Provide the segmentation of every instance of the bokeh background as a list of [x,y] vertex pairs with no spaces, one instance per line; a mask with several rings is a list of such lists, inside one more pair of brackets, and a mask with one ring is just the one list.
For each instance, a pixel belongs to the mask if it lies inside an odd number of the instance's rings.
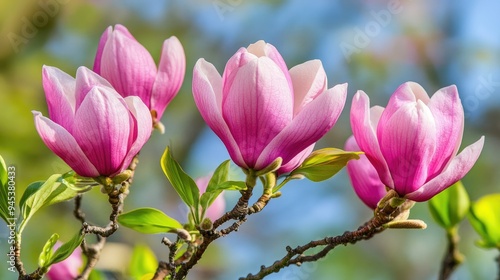
[[[373,104],[385,106],[391,94],[401,83],[411,80],[422,84],[430,94],[451,83],[458,86],[466,114],[463,146],[486,134],[486,144],[479,161],[463,181],[473,201],[488,193],[500,192],[499,152],[500,122],[500,22],[498,1],[380,1],[220,0],[87,0],[0,0],[0,155],[17,169],[17,199],[30,182],[46,179],[50,174],[68,171],[68,167],[45,147],[34,129],[31,110],[47,111],[41,83],[41,68],[44,64],[59,67],[73,76],[81,65],[91,68],[99,37],[108,25],[124,24],[158,61],[163,40],[175,34],[183,44],[187,58],[187,73],[182,89],[167,110],[162,120],[166,127],[165,135],[155,132],[142,151],[135,181],[125,206],[126,210],[148,206],[158,208],[184,222],[186,212],[159,167],[160,156],[166,146],[171,145],[177,158],[188,173],[195,177],[206,175],[229,157],[222,143],[205,125],[194,104],[191,92],[192,68],[197,59],[203,57],[222,71],[227,60],[238,49],[262,39],[276,46],[290,67],[311,59],[322,59],[331,86],[348,81],[348,101],[338,124],[318,143],[317,147],[342,147],[350,133],[349,113],[352,96],[360,88],[369,94]],[[217,241],[189,279],[237,279],[284,255],[286,245],[294,246],[356,228],[370,217],[371,212],[355,197],[344,170],[332,179],[314,184],[304,180],[293,182],[285,187],[281,198],[272,201],[262,213],[250,217],[237,233]],[[412,210],[411,217],[424,220],[428,225],[427,230],[390,230],[369,240],[336,249],[320,262],[282,270],[267,279],[436,279],[446,244],[445,233],[431,220],[426,203],[419,203]],[[44,243],[54,231],[67,241],[80,226],[72,216],[72,202],[48,207],[38,213],[23,237],[23,260],[29,272],[35,270],[37,257]],[[492,279],[497,272],[494,261],[499,252],[480,249],[473,244],[479,238],[466,221],[460,227],[460,248],[467,260],[458,269],[451,279]],[[159,259],[166,259],[168,250],[160,244],[161,235],[145,236],[122,227],[110,240],[110,244],[99,265],[100,269],[113,271],[126,269],[130,250],[136,244],[149,244]],[[84,197],[84,210],[91,221],[104,224],[110,211],[104,196],[94,189]],[[8,269],[5,256],[1,253],[0,279],[17,279]],[[7,252],[7,227],[0,226],[0,252]],[[236,202],[237,194],[226,193],[228,207]],[[241,172],[235,166],[232,170],[233,178],[241,178]]]

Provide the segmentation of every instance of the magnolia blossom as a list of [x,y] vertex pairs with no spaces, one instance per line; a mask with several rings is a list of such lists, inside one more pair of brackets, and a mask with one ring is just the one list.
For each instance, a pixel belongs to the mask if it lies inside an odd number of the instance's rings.
[[174,36],[164,41],[158,69],[151,55],[130,33],[125,26],[117,24],[114,29],[110,26],[106,30],[101,37],[96,54],[93,70],[109,81],[118,92],[123,96],[139,96],[152,112],[155,123],[160,120],[166,107],[178,92],[183,82],[185,71],[185,56],[183,48],[178,39]]
[[386,108],[378,107],[369,108],[369,97],[362,91],[358,91],[353,100],[351,111],[351,124],[356,141],[361,149],[366,155],[377,171],[381,181],[388,187],[395,190],[399,195],[415,201],[426,201],[464,177],[474,164],[480,155],[484,142],[484,137],[464,149],[461,153],[456,155],[461,143],[464,126],[464,112],[456,86],[451,86],[440,89],[430,98],[424,89],[418,83],[408,82],[399,87],[392,96]]
[[[348,174],[355,192],[360,199],[370,208],[375,209],[378,203],[387,193],[385,185],[381,182],[377,172],[366,156],[363,153],[358,160],[350,160],[347,165],[347,172]],[[360,149],[353,136],[351,136],[347,141],[344,148],[348,151],[359,151]]]
[[[205,216],[209,218],[212,221],[214,221],[221,217],[225,212],[225,208],[226,204],[223,195],[223,193],[221,193],[208,208],[206,211]],[[207,176],[206,176],[198,178],[195,182],[199,189],[201,194],[205,193],[206,190],[208,186],[208,184],[211,178],[211,175]]]
[[289,70],[280,54],[275,47],[261,40],[247,48],[241,48],[228,60],[222,77],[213,65],[203,59],[198,60],[194,68],[193,79],[193,91],[195,103],[205,121],[224,143],[233,161],[241,167],[248,169],[261,170],[278,158],[282,157],[282,166],[277,173],[285,173],[297,168],[312,150],[314,145],[336,122],[345,104],[347,84],[341,84],[327,90],[327,78],[320,60],[312,60],[296,66]]
[[[82,251],[80,247],[77,247],[69,257],[62,261],[51,266],[49,270],[45,276],[50,280],[62,280],[75,279],[79,275],[79,271],[83,264]],[[54,250],[60,247],[62,243],[58,241],[54,246]]]
[[106,80],[85,67],[79,67],[75,79],[55,67],[43,66],[43,85],[48,106],[49,118],[45,117],[39,112],[33,111],[37,131],[45,144],[77,173],[82,176],[95,177],[102,175],[112,177],[120,173],[128,167],[134,157],[150,137],[152,121],[150,113],[140,98],[133,96],[124,98],[117,93]]

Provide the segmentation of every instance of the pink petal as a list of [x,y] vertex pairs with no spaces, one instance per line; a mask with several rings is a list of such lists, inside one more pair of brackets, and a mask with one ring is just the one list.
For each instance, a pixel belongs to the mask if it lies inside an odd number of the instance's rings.
[[[80,269],[83,264],[82,253],[82,249],[78,246],[69,257],[61,262],[52,265],[46,275],[49,280],[60,280],[75,279],[79,274]],[[59,248],[63,244],[58,240],[54,247],[54,251]]]
[[112,33],[112,28],[110,25],[103,33],[101,36],[96,53],[96,55],[94,61],[93,71],[99,74],[101,73],[101,66],[102,54],[105,46],[111,33]]
[[463,178],[471,169],[477,160],[482,150],[484,143],[484,135],[479,140],[465,148],[459,155],[452,159],[447,168],[440,174],[415,191],[406,195],[406,198],[419,202],[422,202],[431,199],[431,198],[447,188]]
[[[387,191],[384,185],[381,181],[376,170],[365,155],[360,155],[360,159],[349,161],[347,165],[347,172],[348,174],[355,192],[360,199],[370,208],[375,209],[379,201],[386,195]],[[348,151],[359,151],[360,149],[352,135],[347,141],[344,148]]]
[[116,25],[115,26],[115,31],[113,31],[113,27],[109,26],[103,33],[100,39],[96,53],[94,64],[93,71],[97,73],[97,74],[101,74],[101,67],[102,57],[103,51],[107,42],[109,38],[113,32],[118,32],[122,35],[131,39],[131,40],[135,40],[135,39],[130,33],[127,28],[122,25],[118,24]]
[[428,105],[436,123],[437,136],[436,151],[434,157],[429,166],[429,179],[433,178],[444,170],[449,162],[456,154],[461,144],[464,126],[464,111],[455,85],[438,90],[432,97]]
[[252,44],[247,48],[249,52],[254,54],[259,57],[264,56],[269,58],[277,64],[280,69],[281,69],[287,80],[291,92],[292,88],[293,90],[293,86],[291,78],[289,74],[288,68],[284,60],[279,52],[272,44],[266,43],[262,40]]
[[213,202],[208,208],[206,211],[205,215],[212,221],[214,221],[221,217],[225,212],[226,204],[225,200],[224,199],[224,192],[222,192]]
[[245,163],[242,157],[238,147],[225,122],[222,117],[221,111],[222,93],[222,78],[212,64],[207,62],[203,59],[199,59],[194,67],[192,87],[194,100],[203,118],[208,125],[222,141],[226,147],[233,161],[238,165],[242,167],[246,167]]
[[302,109],[305,106],[327,89],[327,77],[320,60],[311,60],[296,66],[290,69],[290,74],[293,85],[294,97],[295,97],[294,104],[294,115],[297,115]]
[[43,86],[45,93],[50,118],[56,123],[60,125],[69,131],[73,130],[72,129],[75,110],[75,79],[59,69],[54,67],[47,66],[43,66],[42,73]]
[[240,48],[227,62],[223,73],[222,80],[222,85],[231,85],[234,78],[235,74],[239,68],[245,65],[250,61],[257,59],[257,57],[253,54],[248,52],[246,48]]
[[33,112],[36,128],[41,138],[46,145],[51,150],[62,159],[79,175],[87,177],[94,177],[99,176],[99,172],[89,160],[78,144],[75,139],[65,128],[45,117],[40,112],[34,111]]
[[262,151],[276,135],[286,127],[291,122],[293,114],[293,100],[285,77],[275,63],[266,57],[262,57],[258,59],[250,61],[245,65],[238,69],[233,82],[224,97],[222,108],[223,117],[229,128],[239,148],[247,166],[253,167]]
[[427,106],[419,100],[415,103],[407,103],[400,107],[386,122],[382,128],[379,122],[379,138],[380,148],[390,170],[394,184],[394,188],[401,196],[414,191],[420,187],[427,181],[428,175],[428,167],[436,148],[436,129],[434,120],[432,114]]
[[157,75],[153,86],[151,98],[151,110],[155,110],[157,114],[157,120],[161,119],[165,109],[170,102],[177,94],[183,82],[185,73],[186,61],[183,48],[179,40],[174,36],[164,41]]
[[358,91],[353,99],[351,108],[350,117],[351,125],[356,142],[376,169],[382,182],[389,187],[393,187],[393,182],[386,162],[381,152],[376,134],[375,129],[379,121],[380,115],[382,115],[383,108],[378,106],[371,109],[370,111],[369,104],[369,97],[362,91]]
[[[402,106],[409,103],[414,103],[418,100],[422,100],[425,105],[429,102],[429,98],[427,94],[423,88],[419,84],[412,82],[406,82],[398,87],[391,97],[386,108],[385,108],[384,112],[380,118],[378,129],[385,126],[385,124],[390,117]],[[378,140],[381,136],[381,132],[377,130]]]
[[195,181],[196,184],[201,194],[205,193],[212,176],[212,174],[209,175],[197,178]]
[[[205,216],[207,217],[212,221],[214,221],[219,218],[224,214],[226,204],[223,195],[223,191],[213,202],[208,208],[206,211]],[[212,175],[208,175],[208,176],[201,177],[196,180],[196,184],[199,189],[201,194],[205,193]]]
[[294,118],[292,122],[281,131],[264,150],[256,162],[255,169],[258,170],[264,168],[277,158],[282,157],[283,161],[283,165],[285,165],[301,152],[308,147],[317,141],[333,127],[341,113],[345,103],[347,92],[347,84],[340,84],[326,91],[311,102]]
[[310,155],[314,148],[315,144],[315,142],[308,147],[302,151],[298,153],[295,157],[290,160],[285,164],[280,167],[277,171],[278,176],[282,174],[288,173],[293,170],[295,169],[302,164],[305,159]]
[[101,75],[108,80],[119,93],[123,96],[139,96],[149,108],[150,107],[152,87],[156,76],[157,70],[154,60],[146,49],[132,37],[126,28],[122,26],[110,34],[107,42],[103,50],[101,62]]
[[99,75],[87,68],[82,66],[77,69],[76,78],[75,96],[76,100],[76,105],[75,112],[83,101],[88,93],[93,87],[98,86],[113,88],[111,84],[105,79]]
[[129,144],[130,126],[129,113],[122,100],[118,99],[109,88],[99,87],[94,87],[86,96],[76,113],[73,134],[82,149],[89,159],[97,169],[101,175],[109,176],[121,172],[123,161],[129,150]]
[[140,98],[135,96],[129,96],[124,99],[130,112],[131,133],[129,138],[128,145],[128,151],[121,165],[120,170],[128,168],[134,156],[136,156],[150,137],[152,130],[152,119],[151,114],[149,110]]

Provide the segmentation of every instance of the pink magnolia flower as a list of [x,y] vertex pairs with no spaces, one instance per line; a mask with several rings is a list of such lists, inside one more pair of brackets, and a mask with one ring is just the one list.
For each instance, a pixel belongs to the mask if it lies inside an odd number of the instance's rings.
[[[225,208],[226,204],[223,196],[223,192],[222,192],[207,209],[205,215],[207,217],[212,221],[214,221],[221,217],[225,212]],[[201,194],[205,193],[206,190],[208,186],[208,184],[211,178],[211,175],[207,176],[201,177],[196,180],[195,181],[199,189]]]
[[327,90],[327,79],[320,60],[312,60],[296,66],[289,70],[280,54],[275,47],[261,40],[247,48],[242,48],[227,62],[222,78],[212,64],[200,58],[194,67],[193,80],[193,91],[195,103],[205,121],[224,143],[233,161],[240,167],[257,170],[263,169],[280,156],[283,161],[279,173],[286,173],[297,167],[313,149],[314,143],[322,137],[336,122],[345,104],[347,84],[338,85]]
[[[378,203],[387,193],[386,186],[381,182],[376,170],[365,155],[360,155],[359,160],[350,160],[347,165],[347,172],[348,174],[355,192],[360,199],[370,208],[375,209]],[[360,149],[354,137],[350,136],[345,145],[345,149],[348,151],[359,151]]]
[[118,92],[124,97],[131,96],[139,96],[152,112],[156,124],[161,118],[165,109],[171,100],[176,96],[183,82],[185,71],[185,56],[183,48],[178,39],[174,36],[164,41],[158,69],[151,55],[130,33],[125,26],[117,24],[114,29],[110,26],[106,30],[101,37],[96,54],[93,70],[109,81]]
[[451,86],[440,89],[430,98],[424,89],[418,83],[408,82],[399,87],[392,96],[386,108],[379,107],[369,108],[369,97],[362,91],[358,91],[353,100],[351,111],[351,124],[356,141],[361,149],[366,155],[377,171],[381,180],[386,186],[395,190],[399,195],[415,201],[426,201],[464,177],[478,159],[484,143],[484,137],[464,149],[461,153],[456,155],[461,143],[464,125],[464,112],[456,86]]
[[102,175],[111,177],[120,173],[129,166],[132,159],[140,150],[150,136],[152,120],[149,110],[139,98],[134,96],[123,98],[116,92],[106,80],[85,67],[79,67],[75,79],[55,67],[43,66],[43,86],[45,91],[50,120],[39,112],[33,111],[37,131],[45,144],[77,173],[82,176],[93,177]]
[[[51,266],[49,270],[46,275],[49,280],[62,280],[75,279],[79,274],[80,268],[82,267],[83,263],[82,255],[82,251],[80,247],[77,247],[69,257],[62,261]],[[54,247],[54,251],[55,250],[60,247],[62,243],[58,241]]]

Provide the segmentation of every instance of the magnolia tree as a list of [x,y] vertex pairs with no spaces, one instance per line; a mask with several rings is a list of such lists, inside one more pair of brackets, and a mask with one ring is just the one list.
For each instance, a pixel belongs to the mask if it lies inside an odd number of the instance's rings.
[[[229,179],[230,160],[221,163],[209,176],[195,180],[189,176],[173,158],[171,149],[167,146],[160,160],[163,171],[180,198],[190,208],[185,225],[154,208],[140,208],[122,214],[124,201],[131,188],[141,148],[148,141],[153,129],[164,132],[160,120],[167,106],[179,91],[185,75],[185,57],[182,45],[175,36],[165,40],[158,66],[145,48],[122,25],[107,28],[99,43],[93,69],[79,67],[74,78],[53,66],[42,67],[43,86],[48,106],[48,118],[33,110],[36,128],[43,142],[73,169],[69,173],[51,175],[46,181],[32,183],[27,187],[18,203],[12,200],[14,168],[0,159],[0,214],[11,230],[8,256],[13,270],[17,270],[20,279],[39,279],[45,275],[50,279],[87,279],[98,261],[107,238],[118,230],[121,225],[145,234],[174,233],[174,241],[164,237],[161,241],[169,252],[168,259],[156,261],[154,267],[133,264],[152,258],[148,248],[136,248],[131,267],[138,267],[133,276],[143,279],[185,279],[213,242],[237,231],[250,216],[263,211],[267,204],[281,195],[280,189],[292,180],[305,179],[317,182],[330,178],[345,166],[357,195],[373,212],[373,217],[354,231],[309,242],[296,248],[287,247],[282,258],[261,267],[240,279],[261,279],[286,267],[319,260],[341,244],[355,243],[392,228],[425,229],[427,224],[420,220],[409,219],[411,207],[416,203],[428,201],[432,215],[447,232],[449,247],[443,258],[440,279],[447,279],[463,259],[457,248],[457,224],[467,216],[482,239],[479,243],[482,247],[500,249],[500,194],[489,195],[471,204],[460,181],[474,165],[483,148],[484,136],[459,152],[464,128],[464,112],[456,86],[447,86],[430,96],[419,84],[408,81],[395,90],[386,107],[372,106],[366,92],[358,91],[353,98],[350,117],[353,134],[346,142],[345,149],[329,148],[314,150],[315,143],[334,126],[346,102],[347,83],[329,87],[321,61],[312,59],[289,69],[276,47],[261,41],[240,49],[229,59],[221,75],[213,65],[201,58],[194,67],[192,85],[194,100],[204,120],[225,145],[233,163],[242,169],[247,179],[243,181]],[[43,207],[68,200],[75,200],[74,217],[82,223],[71,240],[62,244],[57,233],[51,236],[40,253],[36,270],[28,273],[23,266],[21,243],[23,231],[34,214]],[[98,186],[108,198],[110,207],[109,224],[102,226],[90,223],[80,207],[86,191]],[[239,192],[239,200],[227,211],[222,192]]]

